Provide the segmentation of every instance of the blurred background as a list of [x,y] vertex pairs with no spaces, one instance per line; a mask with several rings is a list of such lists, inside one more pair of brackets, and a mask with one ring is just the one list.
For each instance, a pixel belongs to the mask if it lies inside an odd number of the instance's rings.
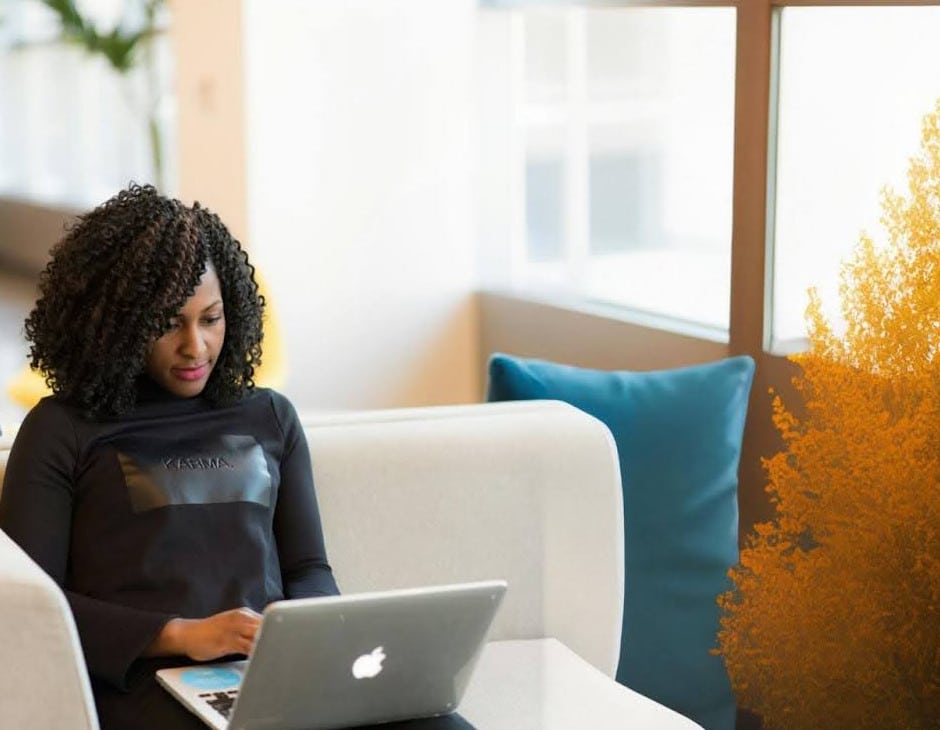
[[[920,120],[940,96],[939,6],[931,2],[848,5],[812,0],[699,0],[644,3],[468,0],[0,0],[0,385],[7,386],[26,365],[21,325],[34,297],[36,277],[68,221],[133,181],[154,183],[166,193],[213,208],[247,247],[266,284],[280,333],[283,389],[303,411],[477,402],[484,396],[486,359],[494,350],[606,369],[664,369],[746,352],[759,363],[741,465],[744,522],[766,513],[760,458],[778,447],[769,417],[768,387],[785,390],[792,370],[783,356],[804,346],[807,287],[816,286],[837,322],[840,263],[865,229],[881,242],[879,196],[884,185],[903,187],[908,158],[918,147]],[[0,424],[14,424],[26,407],[0,388]]]

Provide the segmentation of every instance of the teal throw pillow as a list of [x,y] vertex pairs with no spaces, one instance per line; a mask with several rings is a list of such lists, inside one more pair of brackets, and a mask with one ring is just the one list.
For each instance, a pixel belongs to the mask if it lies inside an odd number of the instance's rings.
[[[625,605],[618,681],[694,720],[708,730],[734,730],[736,707],[723,659],[710,653],[716,646],[719,621],[718,595],[730,587],[727,571],[738,559],[737,475],[747,406],[755,365],[750,357],[735,357],[708,364],[668,370],[642,372],[594,370],[495,353],[488,364],[488,401],[550,399],[565,401],[600,419],[610,428],[618,448],[623,486],[625,533]],[[577,576],[572,577],[571,591],[577,591]]]

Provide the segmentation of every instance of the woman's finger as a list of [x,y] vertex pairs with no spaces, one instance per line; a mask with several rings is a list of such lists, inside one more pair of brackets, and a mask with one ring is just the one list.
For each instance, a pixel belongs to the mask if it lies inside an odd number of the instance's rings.
[[247,639],[241,638],[238,643],[237,648],[237,652],[246,655],[250,654],[253,646],[253,641]]

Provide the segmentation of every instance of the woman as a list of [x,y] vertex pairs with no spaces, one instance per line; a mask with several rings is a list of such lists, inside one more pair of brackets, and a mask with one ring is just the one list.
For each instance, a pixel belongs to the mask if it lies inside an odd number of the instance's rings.
[[77,623],[103,729],[203,727],[155,682],[154,671],[162,667],[249,653],[264,605],[276,599],[338,594],[325,552],[307,445],[293,407],[280,393],[253,386],[253,373],[260,362],[263,306],[247,256],[216,215],[197,204],[191,207],[159,195],[152,187],[132,186],[83,217],[52,250],[52,258],[40,278],[40,297],[25,324],[32,366],[42,372],[53,392],[25,417],[10,453],[0,503],[0,525],[65,591]]

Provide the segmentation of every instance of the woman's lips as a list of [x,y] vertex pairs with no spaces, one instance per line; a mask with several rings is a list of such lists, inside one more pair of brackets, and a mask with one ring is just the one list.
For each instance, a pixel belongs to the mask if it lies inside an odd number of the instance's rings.
[[194,367],[184,368],[175,367],[171,369],[172,374],[178,379],[186,381],[197,381],[203,378],[208,371],[208,363]]

